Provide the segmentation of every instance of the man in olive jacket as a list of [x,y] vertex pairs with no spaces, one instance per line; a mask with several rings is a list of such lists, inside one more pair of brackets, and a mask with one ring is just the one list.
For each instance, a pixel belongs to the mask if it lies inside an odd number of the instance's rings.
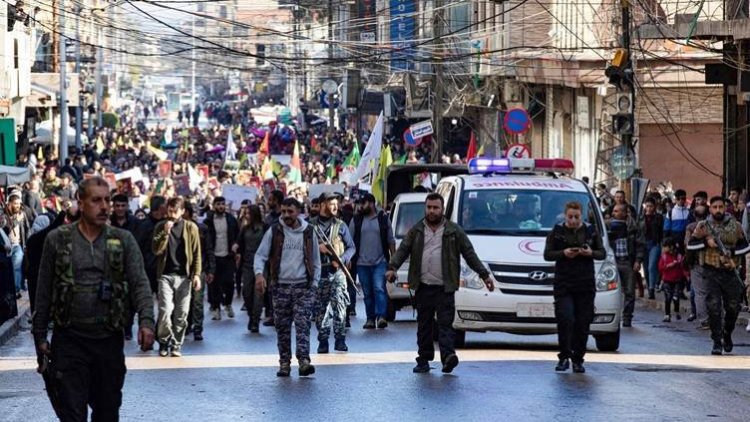
[[411,229],[390,261],[386,279],[392,282],[395,278],[398,269],[411,255],[408,278],[410,288],[416,290],[414,302],[418,315],[418,330],[417,335],[418,349],[417,365],[412,371],[416,373],[425,373],[430,371],[429,361],[434,360],[433,327],[436,312],[439,331],[438,338],[444,373],[450,373],[459,363],[454,349],[455,333],[452,325],[455,312],[454,293],[459,288],[460,270],[460,257],[463,256],[467,264],[483,281],[490,292],[494,290],[493,280],[490,273],[478,258],[468,237],[460,226],[444,218],[444,200],[439,194],[429,194],[425,204],[425,218]]
[[185,336],[191,300],[191,289],[201,290],[201,274],[202,268],[199,229],[195,223],[182,218],[185,206],[183,197],[170,198],[167,204],[167,220],[158,223],[154,229],[153,252],[157,259],[158,305],[159,310],[157,335],[160,348],[160,356],[165,357],[171,353],[175,357],[183,356],[181,348]]

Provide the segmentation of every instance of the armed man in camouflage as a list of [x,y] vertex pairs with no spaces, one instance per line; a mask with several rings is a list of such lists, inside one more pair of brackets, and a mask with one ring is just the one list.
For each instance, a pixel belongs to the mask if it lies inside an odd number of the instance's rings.
[[[92,420],[118,421],[126,370],[123,350],[124,340],[123,327],[127,321],[130,305],[134,306],[139,318],[138,342],[143,351],[151,350],[154,342],[154,311],[149,281],[144,269],[143,259],[135,239],[129,232],[107,226],[110,213],[110,193],[108,184],[103,178],[95,177],[82,182],[78,191],[81,220],[75,223],[62,226],[51,232],[45,241],[39,272],[35,311],[32,330],[40,361],[51,360],[50,366],[41,365],[50,397],[59,418],[65,421],[87,420],[87,405],[92,409]],[[54,324],[51,346],[46,337],[50,321]]]
[[[750,246],[746,240],[741,226],[732,215],[726,213],[724,197],[716,196],[709,201],[710,215],[696,226],[687,248],[693,251],[703,250],[703,288],[706,294],[705,300],[713,344],[711,354],[720,356],[722,352],[730,353],[733,349],[732,333],[736,323],[741,306],[742,297],[745,287],[737,270],[742,256],[750,252]],[[722,310],[724,315],[722,322]]]
[[[255,255],[254,266],[257,293],[261,295],[269,288],[272,294],[275,326],[277,331],[280,366],[277,377],[289,377],[291,370],[291,326],[294,321],[296,333],[296,354],[299,364],[299,376],[313,375],[315,369],[310,360],[310,334],[312,311],[315,304],[317,289],[321,271],[321,259],[316,236],[312,227],[300,217],[302,206],[295,198],[286,198],[281,205],[281,216],[279,224],[273,225],[265,234]],[[266,262],[270,262],[269,281],[263,275]]]
[[336,254],[344,264],[348,265],[357,250],[346,223],[337,217],[341,195],[336,193],[323,193],[320,198],[320,213],[318,217],[310,220],[310,224],[316,227],[329,241],[334,250],[330,250],[322,241],[319,247],[321,255],[321,282],[318,291],[315,320],[318,333],[319,346],[317,351],[320,355],[329,352],[329,337],[333,325],[335,340],[334,350],[346,352],[348,348],[345,341],[347,309],[350,299],[347,287],[347,280],[343,271],[334,260],[332,256]]

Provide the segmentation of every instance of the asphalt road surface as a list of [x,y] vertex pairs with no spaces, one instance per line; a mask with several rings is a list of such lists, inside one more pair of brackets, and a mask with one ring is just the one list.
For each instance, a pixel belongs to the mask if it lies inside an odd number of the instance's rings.
[[[439,362],[433,363],[431,374],[412,374],[416,347],[416,326],[410,309],[399,312],[398,320],[384,330],[362,330],[363,316],[355,318],[347,339],[350,352],[311,356],[318,372],[310,378],[299,378],[295,366],[290,378],[280,379],[275,376],[278,359],[274,329],[262,326],[260,335],[246,332],[247,316],[239,312],[236,318],[212,321],[207,313],[204,342],[185,341],[183,358],[160,358],[156,352],[141,353],[134,342],[126,343],[128,368],[121,411],[122,421],[182,421],[191,419],[203,421],[460,421],[748,421],[750,413],[750,336],[738,326],[733,356],[711,357],[708,332],[695,330],[695,324],[684,321],[663,324],[659,313],[638,307],[633,328],[624,331],[618,353],[596,353],[591,338],[585,374],[554,373],[556,337],[468,333],[467,348],[458,351],[461,362],[452,375],[441,374]],[[6,422],[55,420],[40,378],[36,373],[31,335],[25,330],[0,349],[0,420]],[[239,311],[239,300],[235,300],[235,310]],[[365,312],[360,302],[360,316]]]

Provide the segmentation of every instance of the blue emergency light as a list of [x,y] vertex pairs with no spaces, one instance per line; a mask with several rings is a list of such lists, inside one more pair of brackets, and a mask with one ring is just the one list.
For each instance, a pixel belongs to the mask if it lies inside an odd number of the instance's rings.
[[469,161],[468,168],[470,174],[486,174],[490,173],[499,174],[526,173],[557,173],[571,175],[574,171],[574,165],[571,160],[563,159],[521,159],[499,158],[474,158]]

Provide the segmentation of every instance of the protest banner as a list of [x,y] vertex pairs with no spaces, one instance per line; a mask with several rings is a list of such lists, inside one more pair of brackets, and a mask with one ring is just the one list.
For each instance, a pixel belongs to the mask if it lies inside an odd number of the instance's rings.
[[223,193],[228,209],[239,212],[242,200],[250,200],[252,204],[257,202],[258,194],[258,189],[254,187],[228,184],[222,186]]

